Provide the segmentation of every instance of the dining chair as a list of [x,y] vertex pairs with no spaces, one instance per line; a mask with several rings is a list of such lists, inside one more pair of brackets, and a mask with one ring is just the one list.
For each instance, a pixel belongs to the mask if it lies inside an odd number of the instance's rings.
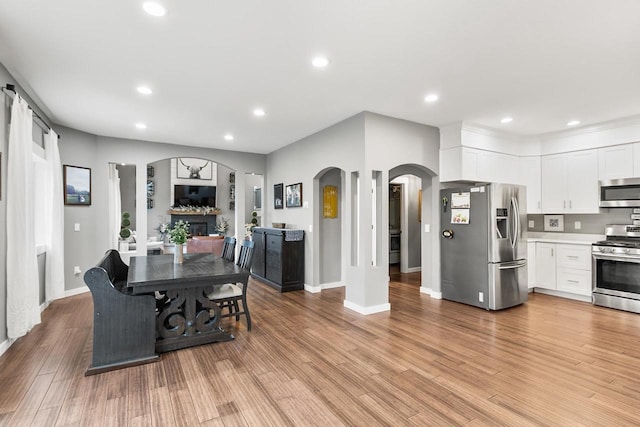
[[235,257],[235,249],[236,241],[235,237],[225,237],[222,249],[221,257],[226,260],[233,262]]
[[[248,289],[248,279],[246,284],[239,283],[227,284],[216,286],[213,292],[208,295],[209,300],[213,301],[220,307],[221,317],[235,317],[238,322],[241,315],[245,315],[247,320],[247,330],[251,332],[251,318],[246,298]],[[254,241],[243,240],[241,246],[237,263],[242,269],[250,270],[253,255]],[[242,301],[242,311],[240,311],[239,302]],[[222,313],[226,307],[229,313]]]

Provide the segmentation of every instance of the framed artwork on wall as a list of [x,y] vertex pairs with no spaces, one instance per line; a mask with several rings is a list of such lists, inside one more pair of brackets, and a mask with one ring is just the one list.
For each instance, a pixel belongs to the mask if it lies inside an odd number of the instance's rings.
[[286,199],[286,207],[302,207],[302,183],[297,183],[296,184],[286,185],[286,193],[285,195]]
[[325,185],[323,189],[323,218],[337,218],[338,208],[338,196],[337,187],[332,185]]
[[279,184],[275,184],[274,187],[274,209],[282,209],[284,208],[283,195],[283,184],[281,183]]
[[178,158],[177,165],[177,178],[212,180],[213,174],[212,162],[207,160],[192,158]]
[[64,201],[65,205],[90,206],[91,204],[91,169],[83,167],[68,165],[63,165],[63,175]]
[[551,231],[564,232],[564,215],[544,215],[544,231]]

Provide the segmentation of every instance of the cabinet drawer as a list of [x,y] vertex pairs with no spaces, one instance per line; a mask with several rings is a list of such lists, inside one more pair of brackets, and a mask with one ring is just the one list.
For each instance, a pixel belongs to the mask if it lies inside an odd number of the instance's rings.
[[570,245],[556,244],[557,256],[557,266],[560,267],[573,268],[587,270],[591,271],[591,247],[586,245]]
[[592,279],[591,274],[589,271],[566,268],[558,268],[557,275],[557,290],[580,295],[590,296],[592,289]]

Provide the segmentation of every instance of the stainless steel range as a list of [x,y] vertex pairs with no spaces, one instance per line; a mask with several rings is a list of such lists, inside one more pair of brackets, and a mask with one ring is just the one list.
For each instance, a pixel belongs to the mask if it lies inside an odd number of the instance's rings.
[[640,313],[640,226],[630,225],[608,225],[605,230],[606,240],[594,243],[592,248],[593,300],[594,304],[633,312]]

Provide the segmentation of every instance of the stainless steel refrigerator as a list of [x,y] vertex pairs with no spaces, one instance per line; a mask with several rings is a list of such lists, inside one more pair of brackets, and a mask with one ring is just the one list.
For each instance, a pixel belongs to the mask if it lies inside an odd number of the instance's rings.
[[440,237],[442,293],[444,299],[463,303],[491,310],[497,310],[514,306],[525,302],[528,296],[526,224],[526,190],[524,186],[492,183],[441,190],[441,233]]

